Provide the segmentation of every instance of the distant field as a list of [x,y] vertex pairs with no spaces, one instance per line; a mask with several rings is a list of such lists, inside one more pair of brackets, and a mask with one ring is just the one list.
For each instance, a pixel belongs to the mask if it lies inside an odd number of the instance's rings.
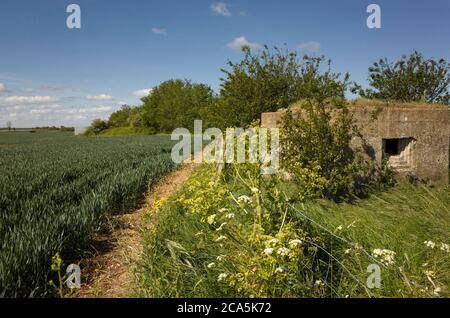
[[152,184],[176,167],[170,157],[172,142],[169,136],[153,136],[98,138],[74,137],[73,133],[55,132],[16,132],[0,134],[0,296],[44,296],[52,292],[49,286],[51,258],[57,251],[62,254],[63,259],[76,259],[86,246],[92,234],[107,228],[109,214],[133,209]]

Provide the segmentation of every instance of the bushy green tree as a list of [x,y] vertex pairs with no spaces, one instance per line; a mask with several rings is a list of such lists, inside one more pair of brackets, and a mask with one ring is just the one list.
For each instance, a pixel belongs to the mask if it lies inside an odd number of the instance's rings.
[[94,134],[98,134],[105,130],[109,128],[108,123],[107,121],[100,119],[94,119],[86,132],[87,135]]
[[213,102],[215,98],[212,90],[208,85],[192,83],[190,80],[177,80],[169,80],[164,82],[157,87],[155,87],[150,95],[142,99],[143,103],[143,121],[145,126],[152,128],[159,132],[170,132],[176,128],[187,128],[193,130],[194,119],[200,119],[200,113],[209,107]]
[[111,114],[108,120],[108,126],[111,127],[125,127],[129,126],[129,122],[132,108],[130,106],[126,105],[122,105],[120,109],[117,111]]
[[[336,97],[342,98],[349,83],[349,75],[345,74],[341,80],[341,74],[332,72],[330,67],[331,62],[323,57],[313,57],[306,55],[300,59],[295,51],[283,50],[276,47],[272,50],[266,46],[260,53],[253,53],[249,47],[243,47],[244,58],[238,63],[228,62],[229,70],[222,69],[226,76],[222,80],[220,95],[220,100],[214,110],[217,120],[224,126],[245,126],[254,120],[259,119],[262,112],[271,112],[287,107],[298,100],[313,97],[323,100]],[[327,63],[328,68],[324,70],[323,63]]]
[[450,105],[450,93],[449,89],[450,79],[450,64],[443,59],[437,61],[433,59],[425,59],[422,54],[415,51],[408,57],[404,56],[395,63],[390,63],[386,58],[374,63],[369,69],[369,80],[370,88],[365,90],[358,88],[360,95],[364,97],[379,99],[390,101],[439,103],[447,105]]

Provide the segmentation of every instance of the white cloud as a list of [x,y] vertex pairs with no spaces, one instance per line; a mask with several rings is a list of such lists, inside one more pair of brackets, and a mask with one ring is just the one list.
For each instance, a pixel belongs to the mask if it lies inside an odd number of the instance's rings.
[[101,95],[89,95],[85,98],[88,100],[93,101],[104,101],[113,100],[113,97],[109,95],[103,94],[99,94]]
[[299,49],[303,51],[317,52],[320,50],[321,46],[322,45],[318,42],[314,41],[312,41],[308,42],[301,43],[296,47]]
[[167,33],[168,33],[166,28],[159,28],[155,27],[153,28],[152,29],[152,33],[159,35],[167,35]]
[[17,105],[42,104],[46,104],[53,103],[56,101],[56,98],[48,96],[10,96],[8,97],[0,98],[0,106]]
[[213,3],[210,8],[215,14],[219,15],[228,16],[226,17],[231,16],[231,12],[229,11],[228,6],[226,3],[222,2],[215,2],[217,3]]
[[0,84],[0,94],[2,92],[6,92],[6,88],[5,84],[1,83]]
[[33,92],[33,88],[19,88],[18,91],[24,93],[31,93]]
[[237,37],[233,39],[233,41],[227,44],[227,47],[231,49],[236,51],[240,51],[243,47],[248,47],[252,49],[261,49],[262,47],[262,45],[258,43],[254,43],[250,42],[243,36],[239,37]]
[[30,113],[39,115],[40,114],[50,114],[48,113],[57,114],[66,114],[70,115],[77,114],[100,114],[110,112],[114,109],[110,106],[95,106],[97,107],[77,108],[63,108],[59,109],[49,108],[35,108],[30,110]]
[[141,98],[145,97],[151,93],[152,89],[153,88],[144,88],[146,89],[141,89],[133,92],[132,95],[136,97]]

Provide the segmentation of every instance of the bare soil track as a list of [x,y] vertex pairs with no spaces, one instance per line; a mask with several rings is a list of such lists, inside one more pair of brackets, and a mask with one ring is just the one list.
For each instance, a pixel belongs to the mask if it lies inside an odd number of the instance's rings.
[[185,163],[176,170],[165,177],[153,188],[147,197],[143,206],[139,209],[131,213],[114,216],[114,229],[110,235],[96,238],[92,245],[94,255],[85,259],[81,262],[82,274],[82,287],[72,296],[80,298],[91,298],[95,297],[106,298],[115,298],[133,296],[135,292],[132,266],[135,260],[139,259],[142,252],[142,246],[140,229],[142,221],[143,213],[152,205],[154,201],[172,194],[180,190],[182,185],[190,176],[195,168],[195,164],[191,163]]

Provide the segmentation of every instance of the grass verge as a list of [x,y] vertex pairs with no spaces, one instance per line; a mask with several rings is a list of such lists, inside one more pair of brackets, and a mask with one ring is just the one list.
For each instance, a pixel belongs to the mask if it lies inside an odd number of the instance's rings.
[[[262,178],[257,167],[249,165],[227,166],[219,177],[213,166],[203,165],[191,178],[180,193],[156,202],[152,210],[147,212],[143,234],[144,250],[137,278],[140,288],[140,296],[151,297],[432,297],[449,296],[450,276],[449,264],[450,192],[448,188],[440,190],[425,186],[400,185],[353,203],[334,203],[324,200],[301,202],[295,198],[299,188],[294,184],[274,177]],[[378,267],[380,273],[378,282],[375,275]]]

